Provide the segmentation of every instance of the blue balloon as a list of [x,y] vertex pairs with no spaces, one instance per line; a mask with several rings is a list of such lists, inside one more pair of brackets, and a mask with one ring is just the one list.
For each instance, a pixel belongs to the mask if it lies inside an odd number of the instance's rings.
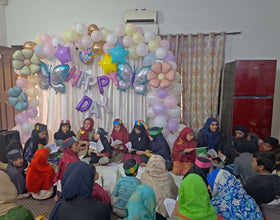
[[125,59],[127,55],[130,52],[127,50],[123,49],[120,43],[118,43],[116,47],[108,50],[111,55],[112,58],[111,63],[115,63],[115,62],[119,64],[124,64],[126,63]]
[[156,53],[151,53],[153,52],[149,53],[144,57],[143,61],[143,65],[146,66],[152,66],[153,64],[157,59],[156,55],[154,54]]

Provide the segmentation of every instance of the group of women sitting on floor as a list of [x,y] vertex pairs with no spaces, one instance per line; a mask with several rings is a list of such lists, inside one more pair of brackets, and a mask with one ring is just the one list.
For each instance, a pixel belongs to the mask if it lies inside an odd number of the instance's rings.
[[[132,131],[130,135],[120,119],[113,120],[114,127],[110,140],[106,139],[108,134],[103,128],[93,129],[94,121],[90,118],[86,118],[83,125],[75,135],[71,129],[69,120],[63,120],[58,132],[54,135],[56,143],[61,148],[58,153],[50,154],[50,150],[45,146],[48,141],[47,126],[39,123],[36,124],[31,136],[26,143],[23,153],[19,143],[14,142],[9,145],[7,155],[9,161],[7,172],[18,191],[18,199],[27,197],[31,194],[34,199],[46,199],[53,195],[53,185],[56,184],[56,193],[55,200],[59,202],[54,209],[52,219],[75,219],[70,211],[72,206],[81,205],[84,215],[88,203],[93,206],[99,207],[96,216],[103,216],[95,219],[110,219],[110,212],[107,205],[111,205],[115,214],[128,219],[133,219],[132,215],[140,215],[147,216],[139,219],[165,219],[169,217],[164,202],[165,198],[178,199],[172,216],[176,219],[263,219],[259,206],[267,218],[273,220],[279,218],[279,212],[278,208],[280,203],[277,198],[280,194],[279,176],[270,173],[278,174],[279,160],[279,144],[277,139],[270,137],[262,141],[248,132],[244,126],[239,125],[234,128],[234,136],[229,138],[224,145],[217,119],[209,118],[198,134],[196,145],[193,130],[187,127],[182,130],[174,143],[172,155],[168,144],[161,132],[162,128],[156,127],[148,128],[144,121],[136,121]],[[93,165],[106,165],[111,162],[124,162],[124,171],[128,178],[117,183],[112,195],[109,190],[104,189],[93,181],[98,179],[98,174]],[[209,154],[210,158],[197,156],[196,152],[198,148],[214,149],[217,155]],[[180,187],[178,197],[178,189],[168,169],[177,175],[185,175]],[[148,166],[138,182],[136,177],[138,166]],[[74,184],[70,185],[70,181],[78,180],[76,190]],[[209,169],[213,164],[215,169],[208,176]],[[25,177],[26,162],[30,163]],[[91,197],[98,199],[103,203],[94,202]],[[83,188],[82,184],[88,182],[92,182]],[[133,210],[136,206],[142,208],[138,211]],[[236,177],[240,179],[246,190],[242,186]],[[218,169],[220,164],[226,170]],[[220,162],[223,155],[227,159]],[[128,191],[129,186],[134,189]],[[96,209],[91,208],[91,213]],[[87,180],[83,180],[84,175]]]

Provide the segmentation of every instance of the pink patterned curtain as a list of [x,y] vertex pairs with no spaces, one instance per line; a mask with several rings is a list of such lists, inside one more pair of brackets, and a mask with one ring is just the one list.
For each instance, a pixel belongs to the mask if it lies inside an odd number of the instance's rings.
[[199,34],[194,36],[190,35],[166,35],[161,37],[170,41],[170,49],[175,55],[177,66],[177,70],[181,75],[181,81],[183,88],[183,92],[181,96],[182,122],[193,128],[196,132],[201,128],[202,128],[205,122],[208,117],[217,117],[218,113],[218,105],[220,82],[222,67],[224,62],[225,44],[225,33],[216,34],[210,33],[209,35]]

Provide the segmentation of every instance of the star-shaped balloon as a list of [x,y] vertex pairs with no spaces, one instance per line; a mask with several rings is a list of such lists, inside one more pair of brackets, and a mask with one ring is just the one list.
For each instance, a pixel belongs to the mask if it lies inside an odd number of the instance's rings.
[[104,70],[104,74],[110,73],[116,71],[117,69],[117,63],[111,63],[112,59],[112,57],[107,54],[106,53],[103,59],[103,60],[98,63],[103,69]]
[[127,55],[130,52],[127,50],[123,49],[120,43],[118,43],[116,47],[112,49],[110,49],[108,50],[111,55],[112,59],[111,63],[112,62],[113,63],[117,62],[119,64],[124,64],[126,63],[125,59]]
[[70,50],[70,47],[63,47],[62,45],[58,44],[57,50],[55,56],[58,58],[62,65],[64,65],[70,61],[72,61]]

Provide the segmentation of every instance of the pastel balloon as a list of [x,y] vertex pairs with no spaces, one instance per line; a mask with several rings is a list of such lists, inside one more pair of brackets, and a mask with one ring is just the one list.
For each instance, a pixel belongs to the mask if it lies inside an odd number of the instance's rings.
[[83,36],[81,40],[81,43],[84,48],[91,48],[93,44],[93,40],[90,36],[86,35],[87,36]]
[[33,118],[37,116],[38,115],[38,111],[37,108],[33,107],[29,107],[26,111],[25,113],[28,118]]
[[168,52],[169,48],[169,42],[166,40],[161,40],[160,43],[160,47],[165,48]]
[[144,42],[144,38],[142,34],[140,33],[134,33],[133,35],[133,39],[132,37],[134,43],[139,44]]
[[117,63],[112,63],[111,60],[112,62],[112,58],[113,57],[109,56],[106,52],[105,55],[103,59],[103,60],[98,63],[103,69],[104,70],[104,74],[110,73],[116,71],[117,69]]
[[146,100],[148,104],[153,104],[157,102],[158,101],[158,97],[156,92],[148,92],[146,96]]
[[29,139],[30,135],[30,134],[21,133],[20,136],[20,140],[21,144],[25,144],[28,139]]
[[151,42],[149,41],[154,40],[155,36],[155,33],[151,31],[145,31],[144,36],[145,42]]
[[129,52],[128,50],[123,49],[119,43],[118,43],[116,47],[113,48],[108,50],[112,58],[111,63],[115,63],[115,62],[119,64],[125,64],[126,62],[125,57],[126,59],[126,57]]
[[101,32],[102,40],[105,41],[106,41],[107,37],[111,32],[107,29],[103,29]]
[[76,88],[80,88],[84,83],[85,85],[85,79],[86,79],[88,74],[84,71],[83,71],[81,76],[80,79],[79,78],[77,85],[76,83]]
[[92,114],[96,114],[94,115],[98,118],[100,118],[100,113],[98,108],[97,103],[96,101],[92,101],[92,105],[90,107],[88,111],[89,113],[89,118]]
[[39,100],[35,98],[31,98],[33,99],[29,99],[28,104],[29,107],[38,107],[39,105]]
[[36,97],[38,94],[38,89],[33,86],[29,86],[26,90],[25,88],[25,92],[28,97],[32,98],[36,98]]
[[36,46],[36,43],[31,41],[28,41],[24,43],[23,48],[26,49],[30,49],[34,51],[34,47]]
[[83,112],[89,109],[92,103],[92,99],[87,96],[84,96],[77,106],[76,105],[76,110]]
[[38,85],[39,84],[41,80],[39,76],[37,75],[39,74],[32,74],[34,75],[29,75],[27,78],[29,83],[30,83],[34,86]]
[[102,54],[103,50],[103,44],[100,42],[95,42],[92,47],[92,50],[94,54],[100,54],[98,55]]
[[108,54],[109,56],[110,54],[109,49],[111,49],[115,47],[115,46],[106,42],[105,44],[104,42],[103,49],[104,53]]
[[154,118],[155,116],[154,111],[153,113],[153,109],[151,106],[149,109],[148,107],[147,113],[147,117]]
[[182,92],[183,92],[183,88],[181,84],[180,83],[176,83],[174,84],[168,88],[169,94],[170,95],[174,95],[175,97],[179,97]]
[[162,128],[166,127],[167,123],[167,121],[165,117],[161,115],[162,116],[156,116],[154,119],[154,126],[159,127],[164,127]]
[[79,53],[79,57],[82,62],[88,65],[93,63],[94,61],[93,51],[89,48],[82,48]]
[[179,123],[178,128],[177,130],[173,132],[176,136],[179,136],[179,133],[186,127],[188,126],[184,124],[180,124]]
[[101,32],[99,31],[93,31],[91,34],[91,38],[96,42],[97,42],[101,41],[102,37]]
[[26,122],[22,124],[21,127],[22,132],[26,134],[31,134],[32,131],[34,126],[30,123],[28,122]]
[[43,51],[44,45],[40,44],[38,44],[34,47],[34,51],[37,56],[44,56],[44,52]]
[[28,122],[28,117],[23,113],[18,113],[17,115],[16,113],[15,120],[16,124],[22,125],[23,123]]
[[40,42],[43,44],[50,44],[52,39],[51,38],[47,33],[44,33],[40,35]]
[[19,77],[16,81],[16,85],[21,88],[22,88],[22,89],[27,87],[28,85],[28,80],[27,79],[23,77]]
[[171,133],[169,133],[166,137],[166,139],[169,145],[171,151],[173,148],[174,142],[175,142],[177,138],[176,135],[175,135]]
[[84,91],[86,92],[90,90],[91,87],[97,84],[97,77],[92,75],[88,75],[85,82],[85,87]]
[[133,44],[133,41],[131,37],[130,36],[126,36],[123,38],[123,42],[124,46],[129,47]]
[[177,69],[177,64],[173,61],[168,61],[169,64],[171,64],[173,70],[176,71]]
[[117,72],[116,71],[111,74],[109,74],[109,73],[105,75],[108,79],[111,79],[116,86],[119,86],[119,83],[117,77]]
[[119,36],[121,37],[118,37],[117,43],[119,43],[123,49],[125,46],[123,43],[123,37]]
[[130,23],[125,26],[125,31],[128,36],[132,36],[136,31],[136,26],[135,28],[134,24]]
[[35,34],[34,41],[36,44],[41,44],[40,39],[40,34],[37,34],[36,36]]
[[70,49],[70,47],[64,47],[59,44],[57,48],[57,50],[55,56],[58,58],[62,65],[65,65],[67,62],[72,61]]
[[121,24],[120,24],[116,26],[114,32],[115,35],[119,37],[119,36],[123,36],[125,33],[125,29],[123,25]]
[[164,98],[168,95],[168,91],[166,89],[162,88],[160,88],[157,93],[159,98]]
[[179,106],[174,106],[176,107],[167,109],[167,113],[170,118],[177,118],[181,116],[181,110]]
[[46,44],[48,45],[44,45],[43,50],[44,54],[49,57],[50,57],[54,56],[56,52],[56,48],[51,44]]
[[87,26],[85,24],[79,23],[77,25],[76,23],[75,30],[76,30],[78,34],[82,35],[86,35],[87,33]]
[[140,35],[144,35],[144,31],[143,28],[138,26],[137,28],[136,26],[136,32],[142,34]]
[[75,65],[74,67],[73,65],[72,68],[70,70],[67,78],[66,81],[67,82],[71,80],[73,78],[72,86],[74,87],[78,82],[82,74],[82,71],[78,71],[77,75],[76,73],[75,75],[76,69]]
[[141,42],[138,46],[137,44],[136,51],[137,55],[142,56],[140,57],[146,56],[148,52],[148,48],[146,44],[142,43]]
[[133,45],[129,47],[128,50],[129,51],[128,55],[130,58],[135,60],[139,58],[139,56],[136,52],[136,45]]
[[104,90],[103,87],[108,85],[109,81],[109,79],[105,76],[99,76],[101,77],[97,77],[99,88],[100,93],[103,95],[104,94]]
[[99,29],[97,25],[93,24],[92,24],[88,26],[88,35],[91,35],[93,33],[91,32],[98,31],[99,31]]
[[168,96],[164,98],[164,103],[167,108],[173,108],[177,106],[177,100],[175,96],[171,95],[172,96]]
[[152,52],[156,52],[156,51],[159,47],[159,42],[155,40],[151,40],[150,42],[149,40],[148,47],[151,53]]
[[178,123],[174,120],[170,120],[168,121],[166,126],[169,131],[172,132],[177,130],[178,128]]
[[153,108],[152,108],[155,115],[164,115],[166,111],[166,107],[163,103],[159,102],[156,102],[153,106]]
[[157,59],[157,58],[154,53],[149,53],[144,57],[143,61],[143,65],[148,66],[152,66],[153,64]]
[[113,45],[117,43],[117,36],[114,34],[112,33],[108,35],[106,39],[109,44]]
[[109,114],[111,114],[111,112],[108,106],[108,97],[104,96],[104,102],[98,101],[97,102],[98,105],[102,107],[105,111],[106,112]]
[[65,43],[66,42],[72,42],[77,40],[78,38],[78,33],[74,30],[65,30],[62,35],[62,37]]
[[175,61],[175,57],[171,51],[168,51],[168,52],[164,59],[164,62],[173,61]]
[[167,50],[165,48],[161,48],[161,47],[157,49],[155,53],[156,57],[159,59],[164,59],[167,54]]

